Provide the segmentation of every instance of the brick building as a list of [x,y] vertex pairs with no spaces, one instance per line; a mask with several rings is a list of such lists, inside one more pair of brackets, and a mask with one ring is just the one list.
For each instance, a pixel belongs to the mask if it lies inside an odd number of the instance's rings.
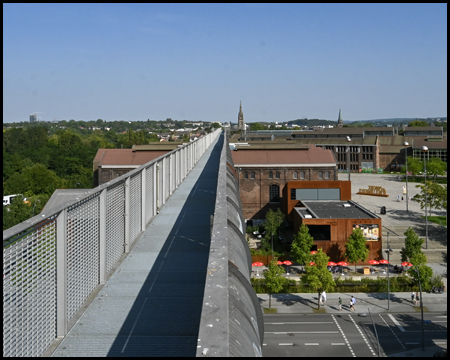
[[232,154],[233,160],[238,177],[241,202],[243,207],[243,214],[245,219],[265,219],[265,213],[270,209],[280,208],[283,196],[281,192],[287,182],[291,180],[307,181],[314,180],[318,181],[337,180],[336,161],[331,151],[312,146],[300,146],[294,143],[291,147],[284,145],[280,147],[275,144],[254,144],[247,146],[242,144],[233,148]]

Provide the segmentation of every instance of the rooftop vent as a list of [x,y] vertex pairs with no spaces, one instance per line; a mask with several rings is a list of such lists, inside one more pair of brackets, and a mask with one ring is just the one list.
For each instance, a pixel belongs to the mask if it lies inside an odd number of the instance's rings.
[[312,215],[306,214],[308,215],[303,216],[306,218],[312,218]]
[[351,206],[352,205],[346,203],[342,205],[344,206],[342,207],[350,208]]

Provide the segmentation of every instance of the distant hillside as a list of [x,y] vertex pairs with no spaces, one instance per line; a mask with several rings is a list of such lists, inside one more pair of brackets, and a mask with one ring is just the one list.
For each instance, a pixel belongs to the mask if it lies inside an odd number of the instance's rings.
[[307,126],[312,126],[329,125],[336,126],[337,124],[337,120],[333,121],[320,119],[299,119],[295,120],[292,120],[287,122],[288,125]]

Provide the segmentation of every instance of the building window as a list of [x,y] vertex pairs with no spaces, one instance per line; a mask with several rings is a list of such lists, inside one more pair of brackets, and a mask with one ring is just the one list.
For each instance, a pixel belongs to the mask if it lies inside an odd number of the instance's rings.
[[272,202],[278,202],[280,201],[279,190],[279,185],[270,185],[269,190],[269,201]]
[[298,179],[298,175],[297,172],[293,172],[293,179]]
[[250,175],[251,179],[255,179],[255,172],[251,172]]
[[244,179],[248,179],[248,173],[246,170],[244,173]]
[[300,179],[305,179],[305,172],[301,171],[300,174]]
[[276,172],[276,179],[280,179],[280,172]]
[[330,179],[329,173],[327,170],[325,173],[325,179],[328,179],[326,180]]
[[319,179],[323,179],[323,172],[321,171],[318,172],[318,177]]
[[269,176],[268,174],[269,178],[269,179],[273,179],[273,172],[271,171],[269,171]]

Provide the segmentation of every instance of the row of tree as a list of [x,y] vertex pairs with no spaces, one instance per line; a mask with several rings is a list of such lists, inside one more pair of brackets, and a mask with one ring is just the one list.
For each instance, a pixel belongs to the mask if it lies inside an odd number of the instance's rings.
[[[311,250],[314,244],[314,239],[309,233],[308,227],[303,223],[298,232],[294,237],[290,254],[293,260],[305,267],[305,274],[301,277],[301,281],[307,284],[318,292],[318,300],[323,291],[330,291],[336,286],[331,273],[328,269],[329,257],[320,249],[315,253],[311,255]],[[427,256],[422,252],[422,247],[424,240],[419,237],[411,227],[405,233],[405,245],[401,251],[402,261],[409,261],[413,266],[408,270],[408,274],[417,282],[420,280],[423,289],[427,290],[431,287],[430,282],[433,275],[433,270],[427,265]],[[366,262],[369,252],[366,246],[366,240],[360,228],[355,228],[349,238],[345,245],[346,250],[344,255],[347,259],[349,263],[354,263],[356,273],[356,265],[358,261]],[[266,281],[266,286],[269,292],[269,308],[271,305],[271,294],[281,291],[284,283],[283,275],[284,271],[278,264],[275,257],[268,266],[268,270],[264,274]],[[265,226],[266,230],[266,240],[263,246],[268,246],[268,240],[273,234],[277,234],[283,221],[283,215],[279,209],[275,212],[271,210],[268,212]],[[320,308],[320,301],[318,301],[318,308]]]

